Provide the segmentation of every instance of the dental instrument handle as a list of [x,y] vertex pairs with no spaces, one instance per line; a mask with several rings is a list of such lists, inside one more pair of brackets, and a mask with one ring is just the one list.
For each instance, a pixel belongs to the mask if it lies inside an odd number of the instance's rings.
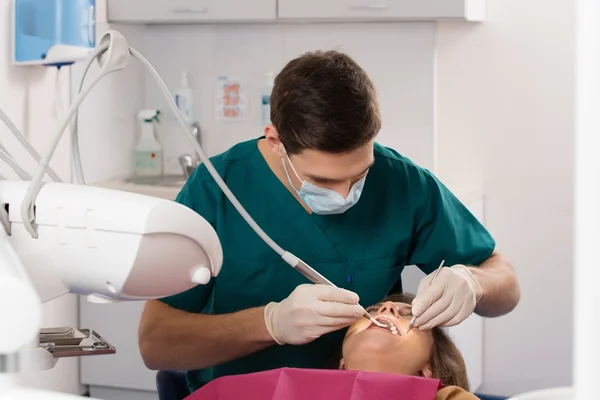
[[[317,271],[297,257],[287,251],[282,258],[289,264],[314,284],[321,284],[338,287],[330,281]],[[361,306],[364,312],[363,317],[369,320],[374,324],[381,327],[385,327],[385,325],[381,323],[376,320]]]
[[[432,284],[437,277],[441,270],[445,262],[445,260],[442,260],[431,281],[429,282],[428,287]],[[408,326],[407,331],[407,332],[411,329],[414,324],[416,320],[416,316],[413,316]]]
[[[334,284],[317,271],[301,260],[290,253],[286,253],[293,257],[298,261],[290,265],[293,267],[299,272],[313,283],[316,284],[321,284],[335,287],[336,285]],[[286,257],[284,257],[284,260],[286,260]]]
[[407,332],[411,329],[414,324],[416,320],[416,316],[413,316],[408,326],[407,331]]

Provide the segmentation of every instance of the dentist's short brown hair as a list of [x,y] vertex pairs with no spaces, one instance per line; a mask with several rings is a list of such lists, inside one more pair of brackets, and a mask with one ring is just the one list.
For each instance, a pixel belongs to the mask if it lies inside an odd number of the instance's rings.
[[287,152],[294,155],[305,149],[312,149],[337,154],[350,152],[370,142],[378,133],[381,128],[380,114],[374,86],[365,71],[349,56],[337,51],[317,51],[304,54],[288,63],[276,77],[271,97],[271,119]]

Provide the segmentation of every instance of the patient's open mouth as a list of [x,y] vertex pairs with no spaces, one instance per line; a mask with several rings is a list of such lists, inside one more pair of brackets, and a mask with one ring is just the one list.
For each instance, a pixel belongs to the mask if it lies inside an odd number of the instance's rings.
[[374,318],[381,323],[386,325],[386,328],[379,328],[381,329],[385,329],[394,335],[400,335],[401,337],[402,333],[401,330],[397,327],[396,322],[390,318],[384,315],[380,315]]

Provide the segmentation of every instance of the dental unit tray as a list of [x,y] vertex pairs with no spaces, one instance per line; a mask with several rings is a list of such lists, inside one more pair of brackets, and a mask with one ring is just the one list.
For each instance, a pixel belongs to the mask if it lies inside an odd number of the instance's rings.
[[84,338],[86,338],[85,334],[73,328],[67,327],[59,327],[57,328],[47,328],[41,330],[39,336],[40,342],[51,343],[49,342],[59,343],[62,345],[79,345]]
[[104,339],[99,334],[92,330],[86,329],[77,329],[65,327],[63,328],[49,328],[40,330],[39,338],[40,346],[52,354],[54,358],[75,357],[81,356],[113,354],[116,353],[116,349]]

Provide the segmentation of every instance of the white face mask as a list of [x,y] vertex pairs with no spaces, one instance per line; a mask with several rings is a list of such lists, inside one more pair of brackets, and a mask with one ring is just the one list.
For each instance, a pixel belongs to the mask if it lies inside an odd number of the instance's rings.
[[359,201],[366,179],[367,174],[353,185],[346,199],[335,190],[319,187],[301,179],[297,173],[287,154],[284,149],[285,154],[295,175],[301,183],[300,189],[297,189],[291,179],[284,161],[282,157],[282,162],[290,185],[295,189],[301,199],[314,213],[323,215],[338,214],[343,213],[353,206]]

